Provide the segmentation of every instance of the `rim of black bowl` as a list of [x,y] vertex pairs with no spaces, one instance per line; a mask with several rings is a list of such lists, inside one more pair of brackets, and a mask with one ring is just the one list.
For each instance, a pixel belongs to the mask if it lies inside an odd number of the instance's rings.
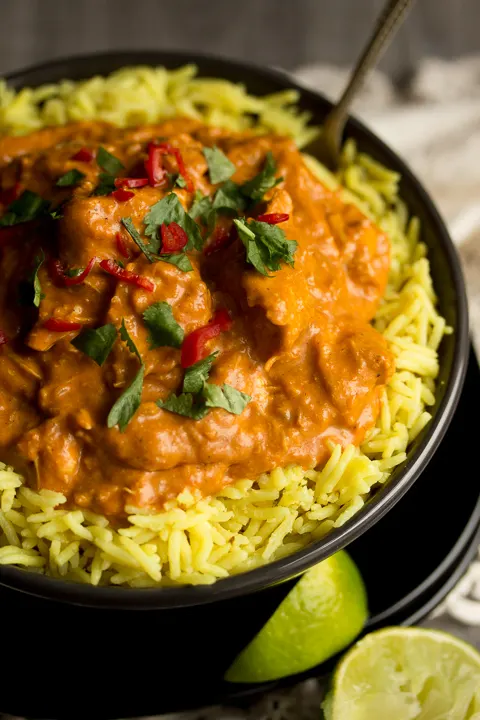
[[[442,439],[453,416],[462,388],[467,366],[469,341],[467,300],[460,263],[447,230],[431,198],[404,162],[383,142],[355,118],[350,118],[345,134],[366,143],[379,151],[383,162],[401,172],[402,181],[422,208],[429,221],[444,252],[450,270],[456,323],[450,373],[433,418],[408,456],[404,464],[352,519],[323,538],[289,556],[255,569],[219,580],[212,585],[137,589],[83,585],[34,573],[11,566],[0,566],[0,584],[43,598],[100,608],[143,609],[172,609],[216,602],[251,593],[294,577],[346,546],[370,528],[405,494],[428,463]],[[301,85],[287,73],[274,69],[265,69],[252,64],[201,53],[161,51],[152,50],[90,54],[63,58],[22,69],[6,76],[6,81],[14,87],[34,86],[63,79],[85,79],[96,74],[107,74],[122,67],[134,65],[161,65],[172,69],[185,64],[197,64],[201,76],[225,77],[236,82],[244,82],[253,94],[264,94],[290,88],[300,91],[300,104],[317,113],[316,123],[324,116],[332,104],[323,96]],[[257,91],[255,84],[269,89]]]

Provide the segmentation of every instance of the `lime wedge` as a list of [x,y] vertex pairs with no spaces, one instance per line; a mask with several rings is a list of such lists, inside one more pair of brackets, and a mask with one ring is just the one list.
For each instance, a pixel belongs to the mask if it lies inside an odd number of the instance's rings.
[[361,631],[367,618],[367,602],[365,588],[357,567],[345,552],[339,552],[305,573],[260,631],[235,660],[225,675],[226,680],[237,683],[250,683],[263,682],[298,673],[321,663],[349,645]]
[[371,720],[375,719],[404,720],[480,720],[480,654],[473,647],[446,633],[416,628],[388,628],[371,634],[359,641],[343,658],[335,671],[332,690],[325,701],[323,709],[327,720]]

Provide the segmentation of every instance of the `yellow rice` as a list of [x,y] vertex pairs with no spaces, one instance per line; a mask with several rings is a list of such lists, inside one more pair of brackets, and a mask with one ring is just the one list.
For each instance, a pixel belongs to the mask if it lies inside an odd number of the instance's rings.
[[[405,461],[408,447],[432,418],[428,408],[435,403],[435,379],[438,373],[437,351],[444,334],[451,332],[437,310],[425,245],[419,240],[419,219],[409,217],[408,209],[398,196],[399,176],[358,151],[351,140],[344,147],[341,170],[335,178],[312,157],[304,158],[314,172],[330,187],[341,187],[345,200],[356,203],[386,231],[391,241],[392,260],[388,287],[373,324],[388,340],[396,359],[396,371],[383,395],[378,421],[361,448],[333,446],[331,456],[323,468],[305,470],[298,466],[277,469],[256,479],[245,479],[227,487],[213,498],[200,499],[187,490],[158,515],[127,507],[129,526],[115,531],[104,517],[82,510],[64,510],[65,497],[57,492],[30,490],[14,470],[0,463],[0,564],[12,564],[78,582],[136,587],[157,585],[208,584],[227,575],[242,572],[294,552],[348,521],[363,506],[373,489],[386,482],[393,469]],[[99,76],[83,82],[64,81],[58,84],[15,92],[0,80],[0,133],[21,134],[43,127],[79,120],[100,119],[122,126],[154,122],[160,118],[184,115],[234,130],[250,129],[293,136],[301,148],[319,131],[308,126],[309,116],[296,110],[297,92],[287,91],[261,98],[250,96],[243,87],[218,79],[196,79],[193,65],[173,71],[149,67],[125,68],[105,78]]]

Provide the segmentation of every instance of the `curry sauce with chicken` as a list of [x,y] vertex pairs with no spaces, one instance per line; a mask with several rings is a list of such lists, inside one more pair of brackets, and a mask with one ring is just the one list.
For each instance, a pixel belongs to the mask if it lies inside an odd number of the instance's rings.
[[208,497],[232,481],[295,463],[309,469],[324,463],[333,443],[359,445],[378,416],[380,393],[394,371],[394,359],[383,337],[370,324],[386,286],[389,264],[389,243],[386,235],[356,208],[325,187],[310,173],[293,141],[279,136],[258,136],[209,128],[195,121],[178,119],[128,131],[97,122],[73,124],[0,141],[0,458],[25,474],[31,487],[65,493],[69,506],[91,509],[121,523],[127,506],[157,510],[188,487]]

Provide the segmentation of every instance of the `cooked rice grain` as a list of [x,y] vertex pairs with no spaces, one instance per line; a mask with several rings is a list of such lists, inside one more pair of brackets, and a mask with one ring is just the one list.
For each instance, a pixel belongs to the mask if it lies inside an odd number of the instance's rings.
[[[254,481],[247,478],[225,488],[213,498],[200,499],[187,489],[161,513],[151,515],[145,510],[127,507],[129,526],[115,531],[106,518],[84,510],[64,510],[65,496],[47,490],[36,492],[24,486],[22,477],[0,462],[0,564],[13,564],[82,583],[139,587],[213,583],[220,578],[245,571],[298,550],[350,520],[370,496],[406,458],[407,448],[432,418],[427,409],[435,403],[435,381],[439,368],[437,351],[443,336],[451,331],[437,310],[425,245],[420,240],[420,224],[398,197],[399,175],[356,150],[354,142],[345,143],[339,175],[334,176],[313,158],[305,155],[305,161],[327,186],[339,189],[345,201],[355,203],[384,229],[391,241],[391,268],[387,290],[373,324],[387,338],[396,360],[396,372],[382,395],[379,419],[361,448],[332,446],[332,454],[323,469],[306,471],[298,466],[278,468]],[[184,115],[233,130],[252,129],[260,133],[268,131],[292,136],[302,148],[318,131],[308,126],[309,116],[296,110],[297,92],[288,91],[261,98],[248,95],[244,87],[221,80],[196,78],[193,65],[174,71],[145,67],[121,69],[106,78],[98,77],[76,83],[71,81],[15,92],[0,81],[0,131],[18,135],[43,127],[77,120],[100,119],[122,126],[153,122],[161,118]]]

